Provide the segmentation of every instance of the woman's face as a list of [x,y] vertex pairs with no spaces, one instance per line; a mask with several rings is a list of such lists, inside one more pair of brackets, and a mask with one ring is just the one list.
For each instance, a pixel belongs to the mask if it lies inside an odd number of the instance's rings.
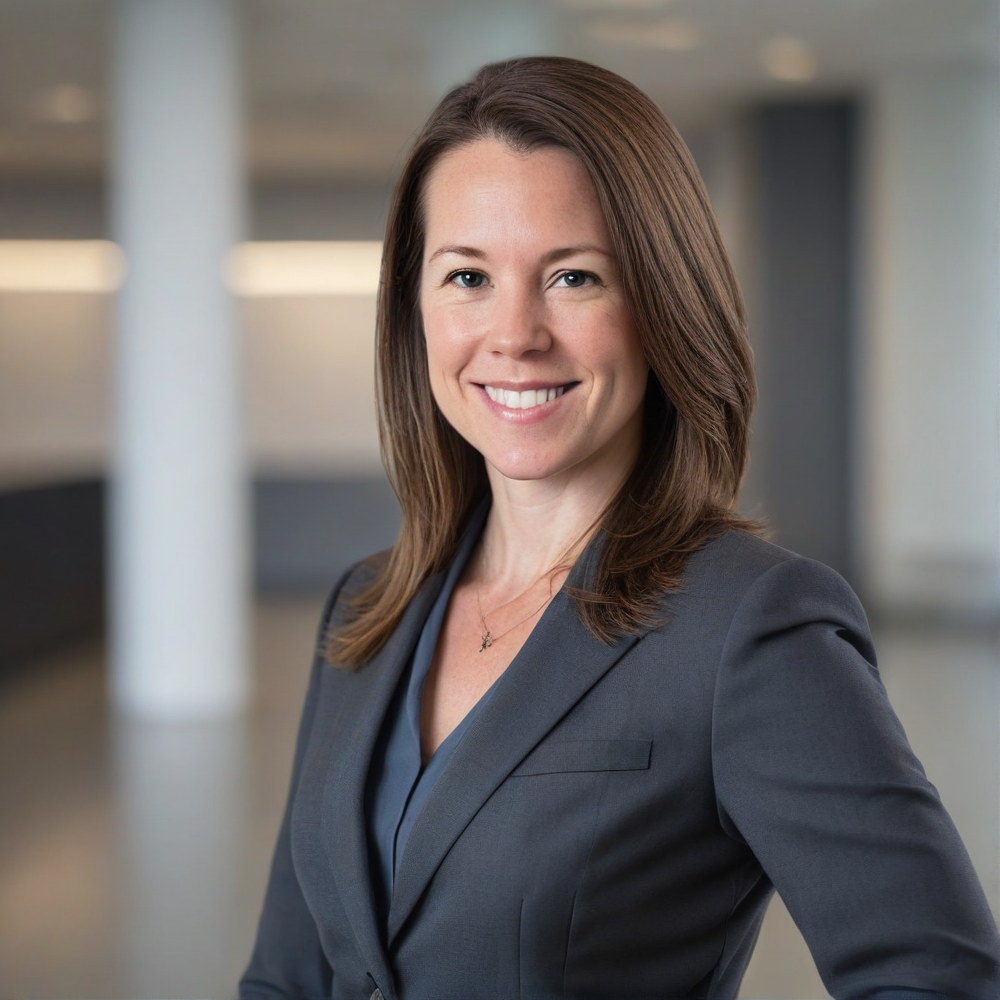
[[481,140],[446,153],[431,170],[424,193],[425,237],[420,296],[431,386],[435,400],[449,423],[483,455],[491,469],[512,480],[535,480],[631,466],[638,452],[647,367],[625,300],[611,241],[593,186],[582,164],[566,150],[546,148],[523,155],[494,140]]

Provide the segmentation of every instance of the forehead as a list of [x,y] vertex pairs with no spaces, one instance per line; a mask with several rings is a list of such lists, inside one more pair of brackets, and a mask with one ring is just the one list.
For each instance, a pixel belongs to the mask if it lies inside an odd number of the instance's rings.
[[546,240],[571,236],[605,244],[610,242],[596,190],[582,162],[570,152],[558,147],[544,147],[524,153],[494,139],[482,139],[447,152],[434,164],[424,185],[423,200],[426,246],[433,252],[432,243],[513,238]]

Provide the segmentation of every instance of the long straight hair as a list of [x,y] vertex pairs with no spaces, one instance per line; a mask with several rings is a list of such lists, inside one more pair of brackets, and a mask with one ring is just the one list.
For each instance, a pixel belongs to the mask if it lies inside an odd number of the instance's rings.
[[649,97],[621,76],[579,60],[535,56],[488,65],[441,100],[414,143],[397,186],[387,226],[378,303],[376,365],[379,432],[384,464],[403,513],[399,536],[386,557],[375,564],[373,581],[352,599],[347,621],[329,634],[327,658],[338,666],[360,667],[384,645],[426,578],[449,565],[472,507],[489,491],[483,457],[446,422],[432,397],[418,297],[424,247],[423,194],[430,171],[445,153],[485,138],[499,141],[520,152],[558,146],[580,160],[594,184],[619,264],[627,303],[649,366],[640,453],[632,472],[602,515],[600,556],[587,590],[571,592],[577,615],[594,636],[604,642],[657,625],[664,593],[679,589],[687,556],[729,527],[755,529],[735,513],[734,504],[748,458],[749,422],[755,400],[755,382],[742,298],[713,213],[693,159],[674,127]]

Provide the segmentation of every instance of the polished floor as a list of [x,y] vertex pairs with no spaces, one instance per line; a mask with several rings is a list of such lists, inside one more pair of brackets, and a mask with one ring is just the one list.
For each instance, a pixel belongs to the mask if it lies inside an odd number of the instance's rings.
[[[284,798],[293,741],[320,601],[262,602],[256,612],[255,645],[258,697],[250,717],[240,723],[175,726],[128,724],[112,717],[105,704],[103,649],[96,643],[36,663],[0,684],[0,998],[129,998],[143,1000],[230,997],[249,953],[272,845]],[[993,634],[885,628],[878,634],[883,677],[911,740],[962,832],[996,914],[1000,911],[1000,744],[1000,648]],[[776,1000],[826,997],[805,946],[778,900],[771,909],[741,996]]]

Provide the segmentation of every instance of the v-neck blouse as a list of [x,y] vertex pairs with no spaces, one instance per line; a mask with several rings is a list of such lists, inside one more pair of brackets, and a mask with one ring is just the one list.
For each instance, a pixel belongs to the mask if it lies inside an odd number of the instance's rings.
[[386,923],[397,869],[413,826],[428,795],[448,763],[469,727],[492,694],[497,682],[492,685],[439,746],[426,764],[422,766],[420,723],[423,688],[434,658],[438,638],[452,592],[480,536],[490,506],[485,502],[470,522],[438,596],[428,615],[408,665],[401,677],[384,721],[374,750],[366,785],[365,809],[368,832],[369,868],[382,925]]

